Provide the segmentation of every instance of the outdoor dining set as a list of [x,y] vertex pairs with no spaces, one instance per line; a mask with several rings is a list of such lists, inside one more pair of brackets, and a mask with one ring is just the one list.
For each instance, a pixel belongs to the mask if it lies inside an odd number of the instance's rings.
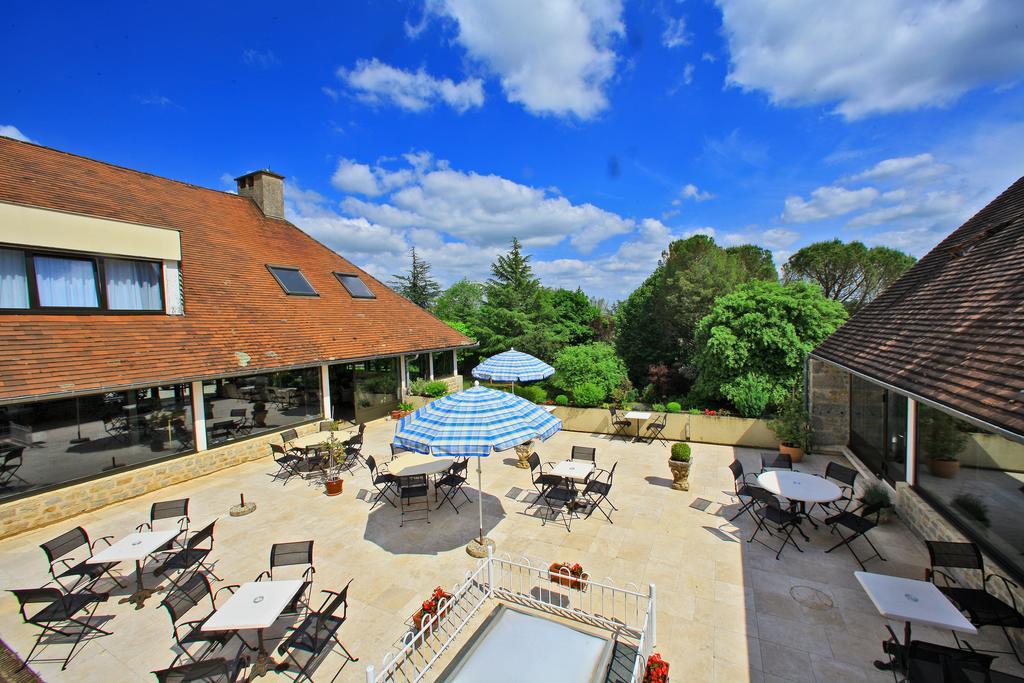
[[531,482],[538,494],[526,509],[529,510],[536,506],[543,506],[547,514],[544,519],[557,517],[561,519],[567,531],[571,531],[571,521],[583,511],[588,518],[597,509],[612,523],[611,513],[617,509],[608,497],[612,490],[617,462],[608,470],[598,468],[596,462],[596,449],[592,447],[572,446],[570,459],[542,464],[539,455],[535,452],[529,456],[528,461],[531,473]]
[[[272,544],[268,568],[249,582],[213,588],[212,583],[223,580],[213,572],[214,531],[217,519],[195,528],[189,516],[189,498],[152,503],[149,519],[118,540],[109,535],[94,540],[79,526],[41,545],[49,565],[50,580],[41,588],[13,589],[24,622],[41,630],[24,663],[28,666],[38,648],[71,642],[71,647],[62,661],[65,670],[85,636],[113,635],[94,622],[107,623],[95,613],[112,595],[95,589],[100,581],[112,581],[111,590],[128,588],[113,570],[123,563],[134,563],[134,590],[119,601],[143,610],[147,600],[159,591],[164,595],[160,603],[171,619],[171,636],[178,653],[168,668],[152,672],[161,683],[216,679],[236,682],[245,673],[251,678],[294,667],[299,677],[311,680],[314,664],[337,644],[349,661],[357,661],[344,646],[338,633],[347,618],[349,583],[337,591],[321,590],[325,597],[319,607],[312,608],[314,574],[312,540]],[[274,662],[268,648],[264,632],[277,625],[285,628],[276,651],[288,661]],[[145,574],[169,580],[167,586],[146,586]]]

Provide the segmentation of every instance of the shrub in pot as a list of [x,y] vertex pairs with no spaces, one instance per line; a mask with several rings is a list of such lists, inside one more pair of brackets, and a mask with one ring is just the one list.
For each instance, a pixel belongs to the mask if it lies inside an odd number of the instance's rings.
[[672,488],[676,490],[689,491],[688,477],[690,469],[691,449],[689,445],[685,443],[677,443],[672,446],[671,453],[668,463],[673,479]]
[[680,403],[673,401],[666,404],[665,407],[666,412],[674,414],[680,413],[682,409]]
[[341,494],[343,490],[343,481],[341,477],[341,469],[346,457],[344,444],[331,435],[321,446],[320,453],[325,463],[325,487],[327,496],[335,496]]
[[265,403],[261,402],[256,402],[253,407],[253,422],[256,427],[266,427],[266,419],[269,413]]
[[802,395],[795,390],[780,407],[774,419],[769,421],[768,426],[779,440],[779,453],[789,455],[794,463],[800,462],[809,446],[813,433],[809,414],[803,405]]
[[555,404],[559,406],[568,406],[569,401],[567,396],[564,394],[560,394],[555,397]]
[[958,472],[960,464],[957,458],[967,444],[968,435],[960,429],[956,419],[948,414],[925,405],[919,405],[917,441],[919,452],[928,459],[929,472],[934,476],[942,478],[954,478]]
[[861,503],[865,506],[877,505],[881,506],[881,510],[879,514],[879,523],[884,524],[892,520],[893,514],[893,507],[888,489],[880,483],[874,482],[865,486],[860,498]]

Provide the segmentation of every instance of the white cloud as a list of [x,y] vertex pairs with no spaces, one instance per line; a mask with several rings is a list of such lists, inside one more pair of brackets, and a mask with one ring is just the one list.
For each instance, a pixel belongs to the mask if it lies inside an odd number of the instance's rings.
[[678,18],[667,18],[665,28],[662,34],[662,42],[663,46],[670,49],[686,45],[690,42],[690,36],[687,32],[686,27],[686,21],[683,16]]
[[247,49],[243,51],[242,59],[244,63],[251,66],[256,66],[264,69],[268,69],[280,65],[280,61],[272,50],[267,50]]
[[472,108],[482,106],[484,101],[483,82],[478,78],[469,78],[459,83],[447,78],[434,78],[422,68],[413,72],[394,67],[374,59],[368,60],[358,60],[354,69],[339,68],[338,75],[361,100],[375,104],[387,103],[410,111],[419,112],[427,109],[442,101],[460,113]]
[[695,67],[692,63],[687,63],[684,68],[683,78],[683,82],[686,86],[692,84]]
[[810,200],[806,200],[798,196],[790,196],[786,198],[782,217],[786,222],[802,223],[836,217],[867,207],[878,199],[880,191],[871,187],[853,190],[837,186],[823,186],[812,191]]
[[680,191],[680,198],[684,200],[691,199],[698,202],[702,202],[714,198],[713,194],[707,191],[701,191],[696,185],[689,183],[684,186]]
[[401,169],[397,171],[390,171],[377,164],[372,168],[367,164],[363,164],[350,159],[341,158],[331,180],[332,185],[343,192],[363,194],[369,196],[376,196],[411,183],[415,177],[414,171],[407,169]]
[[613,41],[624,33],[621,0],[523,0],[513,3],[496,0],[438,0],[429,5],[433,11],[454,21],[458,28],[456,42],[466,50],[470,58],[497,75],[508,100],[520,104],[533,114],[573,115],[588,120],[607,107],[606,86],[615,73],[617,57],[612,47]]
[[728,233],[722,237],[722,242],[728,246],[735,246],[745,244],[755,244],[773,250],[780,250],[792,245],[800,238],[800,234],[794,231],[782,228],[772,228],[764,230],[747,230],[740,232]]
[[731,63],[727,82],[745,89],[766,91],[775,104],[835,104],[835,110],[849,120],[872,114],[951,104],[966,91],[988,84],[996,85],[1017,79],[1024,73],[1024,44],[1019,31],[1024,18],[1024,4],[1016,0],[948,0],[944,2],[922,2],[918,0],[832,0],[794,0],[778,3],[753,3],[742,0],[716,0],[723,13],[723,29],[729,45]]
[[710,63],[714,63],[718,60],[713,53],[707,52],[703,52],[701,56],[701,60]]
[[950,166],[936,162],[932,154],[928,153],[923,153],[913,156],[897,157],[886,159],[879,162],[872,167],[851,177],[853,181],[885,179],[890,179],[899,177],[917,179],[925,179],[938,176],[951,170]]
[[25,142],[34,142],[29,137],[24,134],[16,127],[12,125],[8,125],[0,124],[0,136],[6,137]]
[[[879,225],[896,221],[923,220],[952,215],[965,206],[964,197],[957,192],[941,191],[936,190],[920,195],[909,196],[905,193],[898,193],[899,204],[870,211],[855,217],[848,222],[849,227],[858,227]],[[957,226],[949,226],[950,231]]]

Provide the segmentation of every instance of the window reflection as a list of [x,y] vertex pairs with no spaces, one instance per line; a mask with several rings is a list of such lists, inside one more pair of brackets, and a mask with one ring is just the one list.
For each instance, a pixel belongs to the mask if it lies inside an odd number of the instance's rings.
[[203,385],[205,402],[207,441],[210,446],[240,439],[250,435],[308,421],[321,415],[320,368],[294,370],[207,381]]

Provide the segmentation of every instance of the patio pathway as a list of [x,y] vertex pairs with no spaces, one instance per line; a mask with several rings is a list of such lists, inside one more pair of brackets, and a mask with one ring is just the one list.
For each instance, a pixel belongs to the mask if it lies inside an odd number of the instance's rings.
[[[726,522],[733,512],[728,464],[737,454],[751,472],[759,468],[759,451],[695,443],[690,492],[671,491],[665,444],[635,444],[605,436],[563,432],[537,447],[543,461],[565,459],[574,444],[596,446],[599,468],[619,463],[611,499],[619,509],[610,525],[600,514],[573,522],[571,534],[555,520],[542,527],[540,517],[524,513],[531,488],[528,471],[515,468],[512,452],[485,459],[483,466],[485,525],[499,552],[538,560],[580,562],[597,579],[658,585],[658,650],[672,665],[672,679],[695,681],[892,681],[892,677],[873,670],[870,662],[879,657],[884,624],[852,575],[857,566],[845,549],[824,555],[833,538],[824,530],[806,529],[812,540],[801,554],[788,547],[779,562],[763,545],[745,543],[754,526],[749,518]],[[49,577],[39,544],[81,523],[94,539],[107,534],[121,537],[147,518],[151,502],[189,496],[194,528],[216,516],[215,570],[225,584],[249,581],[266,568],[271,543],[315,539],[315,606],[321,589],[338,589],[352,577],[350,617],[339,635],[360,662],[347,664],[334,681],[362,681],[366,664],[379,665],[381,657],[406,630],[405,622],[435,585],[449,586],[474,565],[463,549],[477,527],[475,487],[457,515],[448,507],[430,514],[430,524],[414,521],[399,529],[397,510],[385,504],[370,510],[369,477],[364,468],[347,477],[342,496],[324,497],[321,485],[293,480],[285,486],[271,477],[277,466],[268,457],[0,542],[0,581],[5,588],[39,586]],[[148,672],[171,664],[171,624],[156,595],[139,612],[112,599],[98,611],[115,635],[86,642],[65,673],[53,662],[32,664],[46,681],[153,681]],[[898,521],[876,530],[872,537],[889,561],[872,561],[868,570],[921,579],[927,558],[923,545]],[[0,632],[11,649],[26,656],[37,631],[21,623],[13,595],[0,595]],[[367,427],[365,452],[383,459],[394,423],[381,420]],[[241,493],[259,505],[255,514],[235,519],[226,514]],[[344,659],[333,652],[318,667],[316,680],[331,681]],[[952,644],[950,634],[915,627],[915,637]],[[829,458],[813,455],[798,469],[821,472]],[[55,645],[41,656],[64,656],[67,647]],[[96,589],[108,591],[109,581],[100,581]]]

